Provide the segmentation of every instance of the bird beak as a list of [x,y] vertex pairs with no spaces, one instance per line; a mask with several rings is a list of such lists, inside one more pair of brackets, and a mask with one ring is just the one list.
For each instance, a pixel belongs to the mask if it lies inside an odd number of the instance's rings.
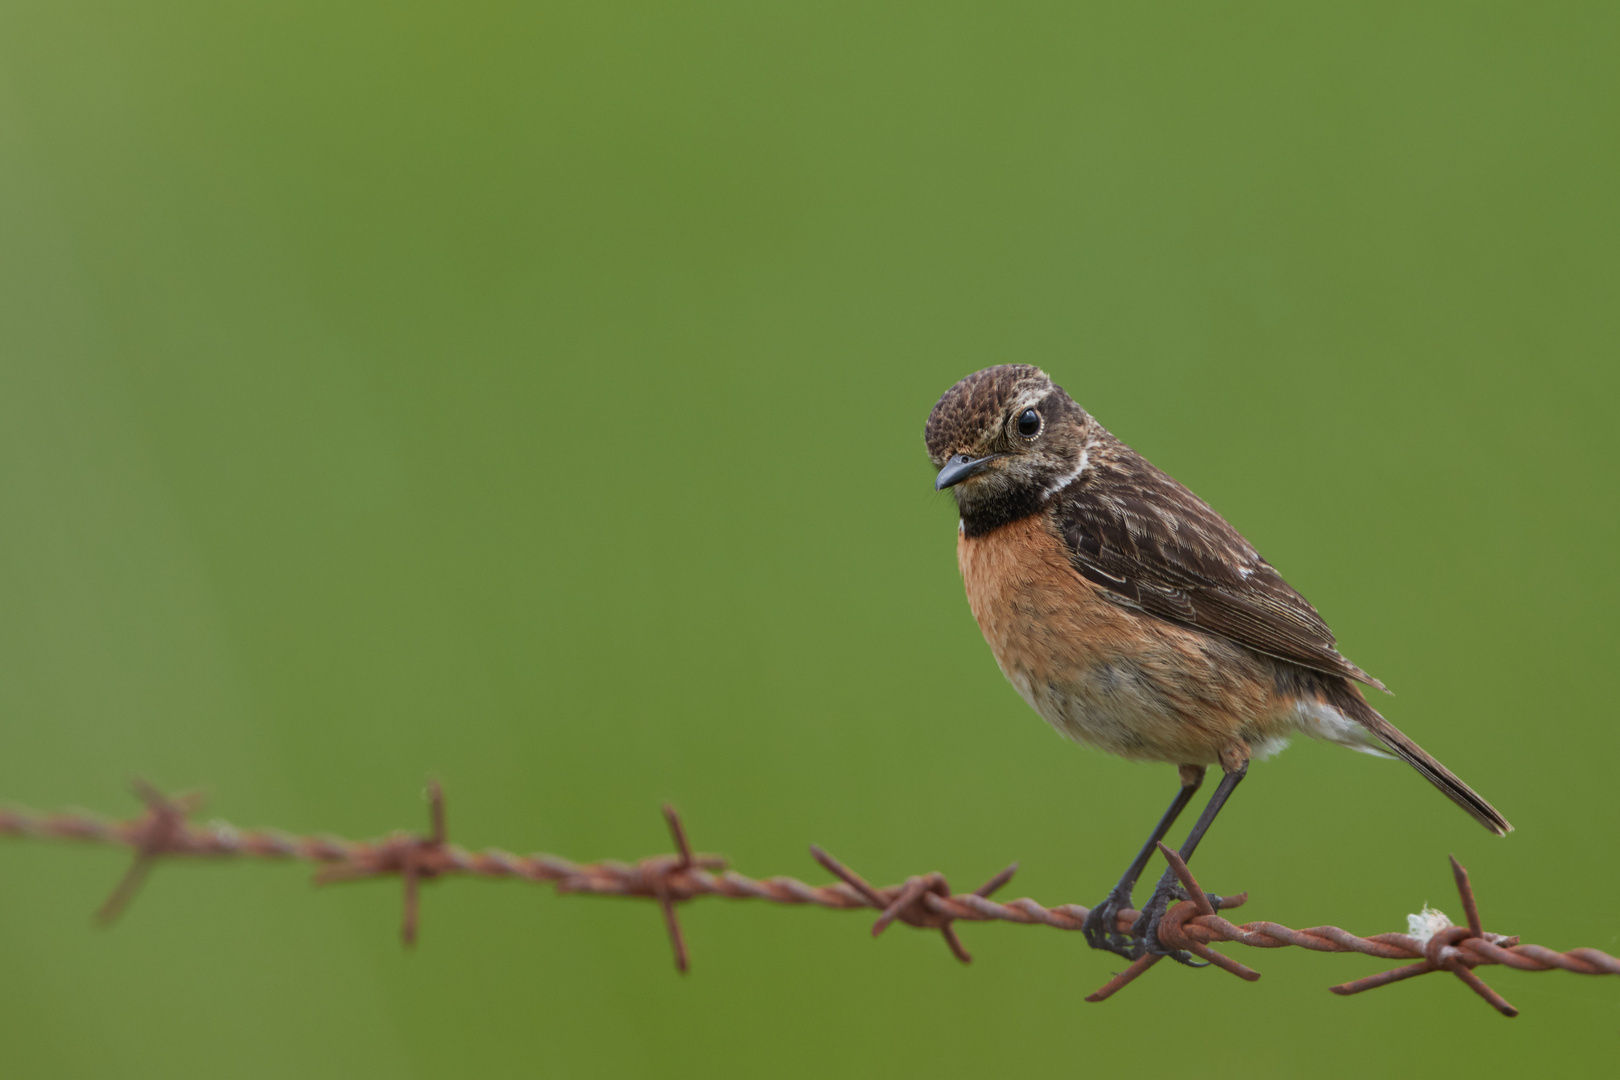
[[994,454],[979,458],[972,458],[965,454],[957,454],[948,459],[937,475],[935,487],[937,491],[952,487],[984,471],[990,463],[1005,455]]

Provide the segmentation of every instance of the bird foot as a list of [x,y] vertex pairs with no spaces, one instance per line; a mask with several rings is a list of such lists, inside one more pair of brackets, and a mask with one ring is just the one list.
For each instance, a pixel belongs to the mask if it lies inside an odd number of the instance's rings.
[[[1131,931],[1131,938],[1140,943],[1140,955],[1144,954],[1170,958],[1188,967],[1208,967],[1209,963],[1194,959],[1191,953],[1184,950],[1170,950],[1163,947],[1158,936],[1158,927],[1172,901],[1189,900],[1188,895],[1173,875],[1167,875],[1158,885]],[[1220,897],[1210,897],[1218,911]]]
[[1082,931],[1090,948],[1112,952],[1128,960],[1136,960],[1145,953],[1145,947],[1134,926],[1130,934],[1118,932],[1117,926],[1119,913],[1133,908],[1131,890],[1116,887],[1102,903],[1091,909],[1083,923]]

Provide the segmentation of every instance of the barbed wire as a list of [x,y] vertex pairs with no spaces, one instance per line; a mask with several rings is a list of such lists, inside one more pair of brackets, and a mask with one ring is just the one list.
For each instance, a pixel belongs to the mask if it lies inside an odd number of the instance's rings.
[[[195,794],[170,796],[139,780],[134,787],[146,808],[136,819],[116,820],[82,811],[43,813],[23,808],[0,808],[0,836],[81,841],[133,848],[134,861],[97,912],[98,920],[110,923],[124,910],[158,859],[167,857],[244,858],[320,863],[315,879],[320,884],[398,876],[403,884],[402,940],[412,946],[418,935],[421,883],[458,874],[551,883],[558,892],[654,899],[661,909],[679,972],[689,970],[689,955],[675,906],[705,896],[881,912],[870,932],[876,937],[894,923],[940,932],[951,953],[966,964],[972,959],[955,932],[954,923],[997,921],[1081,931],[1090,909],[1073,903],[1048,908],[1027,897],[1003,903],[989,899],[1016,873],[1016,862],[970,893],[954,894],[940,873],[911,876],[898,885],[877,888],[814,844],[809,852],[838,882],[815,886],[784,875],[757,880],[728,869],[722,856],[694,853],[675,809],[663,807],[676,851],[627,863],[609,860],[584,865],[550,854],[519,855],[493,848],[474,852],[448,841],[443,788],[429,784],[430,830],[425,836],[401,831],[377,840],[356,841],[328,835],[297,835],[273,829],[243,830],[224,822],[196,823],[189,819],[202,803]],[[1518,1012],[1472,970],[1492,963],[1527,971],[1563,970],[1581,974],[1620,974],[1620,959],[1587,947],[1561,952],[1483,930],[1469,875],[1453,856],[1451,864],[1466,920],[1460,927],[1429,910],[1430,932],[1420,935],[1389,933],[1363,938],[1331,925],[1296,930],[1266,920],[1234,925],[1219,913],[1245,904],[1247,893],[1225,898],[1206,893],[1177,854],[1162,843],[1158,846],[1183,886],[1185,897],[1170,908],[1157,927],[1158,942],[1166,952],[1184,952],[1250,982],[1260,974],[1209,946],[1227,941],[1259,948],[1299,947],[1318,952],[1351,952],[1414,963],[1329,988],[1337,995],[1355,994],[1435,971],[1449,971],[1506,1017]],[[1135,961],[1085,1000],[1104,1001],[1152,968],[1163,956],[1148,954]],[[1117,916],[1118,931],[1128,933],[1141,913],[1124,909]]]

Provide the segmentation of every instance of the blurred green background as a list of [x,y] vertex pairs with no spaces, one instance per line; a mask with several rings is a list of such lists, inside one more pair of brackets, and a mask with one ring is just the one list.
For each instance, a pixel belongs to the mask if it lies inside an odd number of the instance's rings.
[[[969,888],[1015,857],[1025,867],[1006,895],[1088,904],[1100,899],[1174,788],[1173,770],[1128,764],[1060,742],[1005,686],[969,615],[955,568],[953,505],[931,491],[921,423],[952,381],[991,362],[1037,361],[1116,433],[1219,507],[1331,619],[1346,653],[1400,693],[1379,707],[1500,806],[1519,831],[1495,841],[1402,766],[1307,742],[1255,771],[1197,859],[1210,888],[1252,891],[1251,917],[1387,932],[1428,900],[1460,918],[1444,857],[1454,851],[1474,872],[1487,925],[1551,946],[1620,949],[1614,826],[1617,360],[1617,14],[1613,4],[898,4],[3,2],[0,29],[0,799],[130,813],[129,776],[203,790],[230,821],[364,836],[421,823],[424,778],[445,781],[456,840],[591,859],[666,851],[659,802],[679,804],[697,843],[751,873],[826,878],[804,851],[815,840],[879,883],[938,868]],[[678,979],[653,907],[468,881],[429,888],[419,950],[398,947],[395,885],[310,890],[298,866],[166,866],[112,932],[88,918],[125,863],[118,851],[11,842],[0,846],[0,1053],[7,1076],[1056,1075],[1195,1068],[1205,1076],[1604,1073],[1620,1036],[1620,980],[1490,972],[1524,1016],[1509,1023],[1444,976],[1340,1000],[1324,987],[1385,966],[1365,958],[1231,949],[1265,972],[1259,984],[1167,966],[1103,1007],[1080,1001],[1120,965],[1071,935],[1007,925],[964,927],[973,966],[904,927],[871,941],[868,916],[709,901],[685,909],[695,970]]]

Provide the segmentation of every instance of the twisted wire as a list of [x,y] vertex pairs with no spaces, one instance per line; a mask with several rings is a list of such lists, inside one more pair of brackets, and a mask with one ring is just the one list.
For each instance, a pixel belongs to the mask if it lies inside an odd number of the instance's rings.
[[[473,851],[447,841],[443,794],[436,784],[429,788],[432,829],[427,836],[400,831],[376,840],[358,841],[325,834],[299,835],[275,829],[244,830],[224,822],[193,823],[195,796],[171,796],[137,782],[146,810],[139,817],[118,821],[78,809],[48,814],[20,807],[0,808],[0,836],[108,844],[133,848],[136,859],[98,914],[108,921],[121,913],[156,860],[163,857],[242,858],[314,863],[320,883],[398,875],[404,883],[405,906],[402,935],[408,944],[417,936],[420,882],[455,875],[549,883],[560,893],[645,898],[657,901],[662,909],[680,971],[688,967],[686,943],[676,916],[676,904],[710,896],[837,909],[874,908],[881,913],[871,931],[876,936],[894,922],[940,931],[952,953],[965,963],[972,959],[953,929],[956,922],[1002,922],[1082,930],[1090,909],[1077,903],[1047,907],[1028,897],[1002,902],[990,899],[1015,873],[1016,863],[971,893],[954,893],[940,873],[913,876],[894,886],[875,887],[816,846],[810,853],[839,880],[818,886],[785,875],[757,880],[727,868],[722,857],[692,852],[679,816],[667,806],[664,812],[678,851],[629,863],[611,860],[582,864],[545,852],[523,855],[493,848]],[[1452,858],[1453,872],[1468,923],[1442,928],[1426,940],[1398,932],[1361,937],[1333,925],[1295,929],[1264,920],[1235,925],[1219,913],[1244,904],[1247,894],[1222,898],[1206,894],[1176,852],[1159,845],[1180,880],[1186,897],[1167,911],[1157,927],[1158,949],[1143,954],[1086,1000],[1104,1001],[1168,955],[1195,957],[1249,981],[1259,974],[1209,946],[1219,942],[1262,948],[1296,947],[1319,952],[1351,952],[1414,963],[1330,988],[1339,995],[1353,994],[1433,971],[1449,971],[1507,1017],[1518,1012],[1474,974],[1473,968],[1496,964],[1524,971],[1561,970],[1579,974],[1620,974],[1620,959],[1587,947],[1562,952],[1482,930],[1468,873]],[[1118,931],[1129,934],[1142,913],[1129,909],[1118,913]]]

